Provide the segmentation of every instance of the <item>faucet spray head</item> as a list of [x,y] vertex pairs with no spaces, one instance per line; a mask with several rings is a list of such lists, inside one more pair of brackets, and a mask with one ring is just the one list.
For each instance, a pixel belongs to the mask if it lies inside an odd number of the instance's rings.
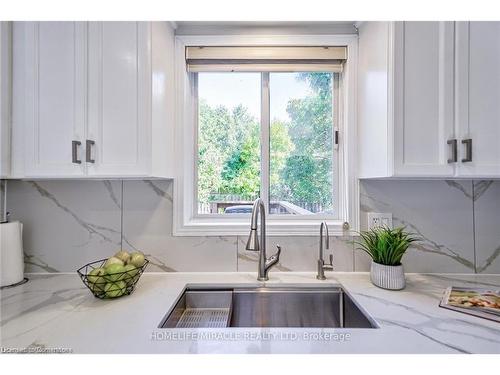
[[253,251],[258,251],[260,250],[259,246],[259,242],[258,238],[257,229],[251,229],[247,242],[246,246],[246,250]]

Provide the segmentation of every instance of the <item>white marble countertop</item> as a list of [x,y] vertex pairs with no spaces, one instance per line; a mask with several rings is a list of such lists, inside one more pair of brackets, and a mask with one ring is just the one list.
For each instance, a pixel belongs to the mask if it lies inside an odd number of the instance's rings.
[[443,274],[437,275],[407,274],[407,288],[402,291],[389,291],[380,289],[370,284],[368,273],[328,273],[326,282],[316,280],[314,273],[273,272],[268,283],[341,283],[379,325],[378,329],[269,329],[251,328],[171,330],[156,328],[186,284],[199,283],[246,283],[257,284],[255,273],[148,273],[143,275],[133,295],[113,300],[100,300],[93,297],[76,274],[29,274],[29,283],[1,291],[0,340],[2,352],[27,348],[32,351],[58,349],[68,349],[75,353],[500,353],[500,324],[438,307],[444,289],[450,285],[465,286],[499,287],[500,275],[469,275]]

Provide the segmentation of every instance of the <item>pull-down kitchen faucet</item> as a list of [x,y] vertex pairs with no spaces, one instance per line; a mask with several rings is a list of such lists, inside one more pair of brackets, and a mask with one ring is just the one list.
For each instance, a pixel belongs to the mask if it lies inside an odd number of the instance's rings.
[[[277,245],[278,252],[269,258],[266,258],[266,233],[265,210],[265,204],[261,198],[257,198],[253,204],[251,222],[251,228],[248,240],[246,246],[246,250],[255,251],[259,251],[258,280],[261,281],[268,281],[268,273],[269,269],[279,262],[279,258],[281,251],[281,247]],[[257,233],[258,225],[258,217],[260,212],[260,219],[261,217],[260,226],[260,241]]]
[[323,247],[324,243],[323,238],[323,231],[325,228],[326,236],[326,250],[329,250],[329,237],[328,226],[326,222],[322,222],[320,226],[320,238],[319,253],[319,257],[317,267],[317,274],[316,278],[320,280],[324,280],[326,279],[324,271],[327,270],[333,270],[333,254],[329,254],[329,264],[325,264],[324,257],[324,251]]

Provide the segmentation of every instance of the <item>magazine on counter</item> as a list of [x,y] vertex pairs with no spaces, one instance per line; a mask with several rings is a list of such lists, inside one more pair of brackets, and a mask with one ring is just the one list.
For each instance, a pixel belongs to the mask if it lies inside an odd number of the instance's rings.
[[497,289],[457,287],[449,287],[446,290],[439,306],[445,308],[460,312],[495,321],[500,323],[500,288]]

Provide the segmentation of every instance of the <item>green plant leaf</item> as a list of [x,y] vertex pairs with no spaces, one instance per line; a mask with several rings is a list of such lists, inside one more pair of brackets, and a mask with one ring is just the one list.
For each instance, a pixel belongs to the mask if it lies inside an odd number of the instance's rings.
[[401,264],[401,260],[411,243],[421,240],[410,232],[406,232],[404,227],[400,227],[392,229],[387,227],[381,227],[365,231],[359,232],[360,241],[353,241],[353,244],[357,246],[357,249],[364,251],[371,257],[374,262],[384,265],[396,266]]

